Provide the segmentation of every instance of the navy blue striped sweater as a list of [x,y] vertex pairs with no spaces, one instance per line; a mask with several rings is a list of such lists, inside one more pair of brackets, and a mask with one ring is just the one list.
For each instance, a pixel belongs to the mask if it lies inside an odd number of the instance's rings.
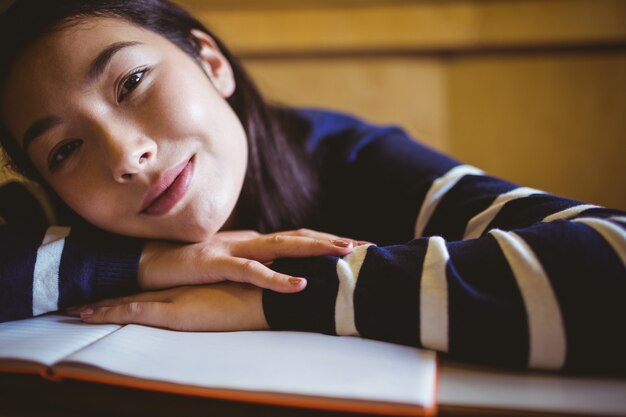
[[[321,165],[322,191],[317,228],[343,236],[375,242],[378,246],[360,246],[345,258],[328,257],[277,260],[274,269],[309,279],[308,287],[299,294],[280,294],[264,290],[263,301],[267,320],[273,329],[290,329],[366,337],[433,349],[458,359],[500,366],[583,372],[626,373],[626,343],[621,332],[626,310],[626,213],[562,198],[500,180],[418,144],[398,128],[371,126],[349,116],[314,110],[300,111],[311,124],[309,147]],[[7,320],[39,314],[69,305],[133,290],[140,245],[135,241],[104,234],[99,238],[54,227],[44,234],[16,232],[0,226],[0,319]]]

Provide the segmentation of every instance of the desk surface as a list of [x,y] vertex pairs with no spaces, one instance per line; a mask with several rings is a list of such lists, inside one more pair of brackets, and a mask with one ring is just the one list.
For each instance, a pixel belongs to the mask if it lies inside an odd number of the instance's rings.
[[[363,417],[363,414],[321,411],[218,400],[207,398],[191,397],[68,380],[58,383],[43,379],[38,376],[0,374],[0,416],[7,417],[112,417],[148,417],[240,416],[269,417]],[[529,375],[509,380],[510,384],[495,390],[476,379],[474,368],[443,366],[441,376],[439,416],[447,417],[472,416],[572,416],[572,410],[578,415],[626,415],[626,406],[620,409],[615,408],[626,401],[626,381],[620,379],[612,391],[606,392],[601,389],[583,396],[579,390],[568,411],[537,407],[548,398],[562,402],[572,397],[567,395],[559,397],[559,390],[563,394],[564,384],[556,388],[541,375]],[[587,406],[581,408],[577,405],[596,401],[603,398],[612,406],[613,411],[609,408],[591,409]],[[518,405],[512,408],[501,403],[515,390],[522,393],[517,397]],[[490,401],[489,407],[485,408],[485,401]],[[543,381],[537,386],[537,378]]]
[[440,368],[438,402],[445,409],[464,408],[517,411],[527,413],[560,413],[570,415],[626,416],[626,378],[571,376],[563,376],[555,373],[519,372],[486,368],[450,362],[443,362]]

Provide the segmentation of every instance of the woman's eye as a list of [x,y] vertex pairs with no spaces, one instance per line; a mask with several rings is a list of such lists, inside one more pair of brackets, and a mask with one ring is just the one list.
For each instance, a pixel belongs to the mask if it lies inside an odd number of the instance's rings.
[[123,101],[125,97],[133,91],[139,84],[147,71],[146,69],[139,69],[130,74],[122,80],[121,84],[118,90],[117,98],[119,102]]
[[82,140],[75,139],[65,142],[53,150],[50,156],[48,163],[49,169],[53,170],[66,160],[73,152],[81,146]]

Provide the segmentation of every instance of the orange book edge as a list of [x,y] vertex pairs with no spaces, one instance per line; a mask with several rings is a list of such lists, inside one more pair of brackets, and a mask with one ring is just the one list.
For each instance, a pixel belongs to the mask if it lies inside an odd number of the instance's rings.
[[250,391],[222,388],[193,386],[126,376],[91,367],[89,371],[68,369],[55,369],[30,362],[22,364],[0,364],[0,371],[4,373],[27,374],[34,374],[55,382],[61,382],[66,379],[76,380],[146,390],[199,397],[205,397],[225,400],[301,408],[306,408],[333,411],[341,411],[382,415],[417,416],[432,417],[436,415],[437,409],[436,399],[437,397],[439,372],[436,373],[434,396],[431,407],[422,407],[412,404],[397,403],[326,397],[297,394]]

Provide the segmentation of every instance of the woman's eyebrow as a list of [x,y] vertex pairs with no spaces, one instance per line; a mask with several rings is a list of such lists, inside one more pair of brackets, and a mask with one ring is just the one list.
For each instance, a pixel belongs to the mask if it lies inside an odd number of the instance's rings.
[[45,133],[45,132],[63,122],[63,120],[61,117],[52,115],[54,116],[48,116],[38,120],[31,125],[25,132],[23,136],[22,143],[23,148],[27,153],[29,147],[34,140],[38,138]]
[[[115,54],[124,48],[141,44],[141,42],[133,41],[127,41],[123,42],[117,42],[110,45],[101,51],[91,63],[87,75],[87,82],[92,83],[102,74]],[[27,151],[31,143],[50,129],[62,123],[62,118],[58,116],[47,116],[38,120],[28,127],[23,136],[22,143],[23,149]]]
[[115,54],[124,48],[140,44],[142,42],[132,41],[127,41],[123,42],[117,42],[110,45],[107,48],[103,49],[91,63],[87,75],[87,82],[90,83],[94,82],[104,71]]

